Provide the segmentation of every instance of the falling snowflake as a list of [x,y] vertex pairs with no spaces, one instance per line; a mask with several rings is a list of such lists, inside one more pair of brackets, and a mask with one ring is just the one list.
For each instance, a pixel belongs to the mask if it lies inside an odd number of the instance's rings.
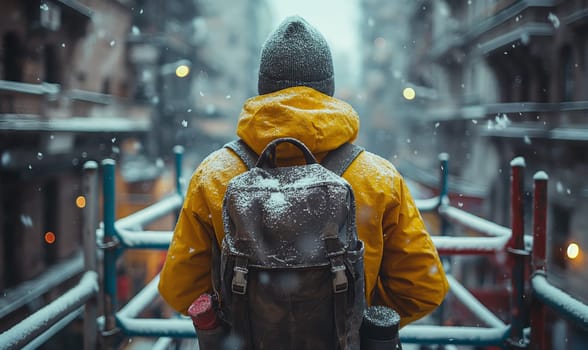
[[560,24],[560,21],[558,17],[554,14],[550,12],[547,17],[548,19],[552,24],[554,28],[559,28]]

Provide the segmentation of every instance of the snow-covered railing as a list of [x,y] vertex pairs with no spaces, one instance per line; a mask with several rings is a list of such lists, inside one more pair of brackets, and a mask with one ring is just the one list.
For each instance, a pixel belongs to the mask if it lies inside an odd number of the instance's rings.
[[548,307],[561,317],[565,318],[581,328],[588,329],[588,306],[552,284],[548,280],[546,255],[547,237],[547,187],[548,177],[546,173],[539,171],[534,176],[533,215],[533,235],[534,241],[531,262],[531,275],[530,283],[532,294],[530,313],[531,344],[538,349],[546,349],[551,347],[547,339],[546,314],[546,307]]
[[[432,237],[439,254],[446,258],[453,255],[484,255],[508,252],[512,255],[511,290],[511,308],[510,323],[506,324],[496,316],[478,300],[447,271],[452,294],[474,315],[489,327],[470,327],[422,326],[410,325],[401,330],[401,338],[404,343],[502,346],[524,343],[523,328],[524,285],[525,279],[524,275],[526,258],[530,253],[524,248],[532,246],[531,238],[524,238],[523,219],[523,181],[522,171],[525,165],[523,158],[515,158],[511,163],[511,208],[512,228],[505,227],[452,206],[449,199],[448,188],[448,168],[449,156],[443,153],[439,156],[440,168],[439,196],[434,199],[438,201],[433,207],[433,199],[416,201],[417,207],[424,212],[436,212],[440,219],[440,234]],[[449,236],[452,227],[460,227],[474,234],[470,236]]]
[[44,273],[34,279],[20,283],[19,285],[4,292],[0,300],[0,319],[4,318],[20,308],[32,302],[58,286],[75,277],[81,274],[85,270],[83,255],[81,252],[73,256],[46,269]]
[[[118,220],[115,224],[117,236],[123,246],[127,248],[138,249],[167,249],[171,240],[172,235],[172,231],[142,231],[142,228],[154,221],[176,210],[181,207],[183,200],[181,195],[176,193],[154,204],[127,217]],[[137,234],[139,230],[141,234]]]
[[[145,231],[144,228],[151,223],[171,213],[177,213],[183,203],[181,173],[183,154],[183,148],[177,145],[174,149],[175,156],[176,188],[175,193],[147,207],[119,220],[115,220],[116,205],[115,192],[115,160],[107,159],[102,162],[103,170],[103,196],[104,234],[101,246],[104,250],[103,266],[104,272],[103,290],[104,300],[104,313],[99,322],[103,338],[109,338],[122,331],[126,336],[136,336],[141,335],[153,337],[164,337],[157,344],[163,347],[171,341],[169,337],[194,337],[195,333],[191,322],[179,319],[175,320],[169,320],[137,318],[140,312],[146,309],[158,295],[156,287],[158,276],[126,304],[124,308],[118,310],[116,270],[117,258],[127,249],[153,249],[166,250],[169,246],[172,236],[172,231]],[[110,343],[110,339],[105,339],[106,343]]]
[[[0,348],[5,349],[22,349],[33,341],[37,346],[42,344],[57,332],[63,328],[76,317],[82,314],[82,308],[90,298],[95,297],[99,290],[98,277],[96,271],[87,271],[82,278],[77,286],[71,289],[60,297],[20,322],[10,329],[0,335]],[[61,324],[62,319],[70,320],[66,324]],[[54,328],[55,323],[59,323],[60,327]]]
[[140,319],[136,318],[140,312],[146,309],[155,299],[158,296],[157,285],[160,279],[158,274],[147,286],[122,308],[117,315],[117,319],[120,327],[126,335],[133,336],[180,337],[195,337],[196,335],[191,319],[183,318],[167,319],[164,323],[159,319]]
[[[507,251],[512,257],[511,286],[510,285],[511,305],[510,324],[506,325],[494,315],[462,286],[456,279],[448,275],[452,293],[472,313],[492,328],[469,327],[453,327],[407,326],[400,332],[403,342],[425,344],[495,345],[511,348],[525,348],[529,346],[539,349],[548,349],[545,307],[549,307],[560,316],[583,328],[588,329],[588,306],[550,283],[546,270],[547,200],[547,186],[548,176],[541,170],[534,175],[533,212],[533,222],[532,235],[524,235],[523,171],[525,166],[524,158],[516,157],[511,163],[511,228],[504,227],[450,205],[447,191],[448,167],[448,156],[440,155],[441,167],[440,196],[434,198],[438,201],[436,208],[432,208],[432,199],[416,201],[420,211],[432,212],[436,210],[441,219],[441,235],[432,238],[441,256],[472,254],[494,254]],[[447,236],[451,225],[457,225],[482,236],[468,237]],[[524,303],[524,299],[531,297],[531,308]],[[525,269],[530,265],[531,278],[525,274]],[[531,295],[525,295],[526,280],[528,285]],[[523,324],[525,319],[530,319],[530,325]]]
[[83,228],[82,239],[84,254],[84,268],[85,272],[78,284],[50,303],[32,314],[11,328],[0,334],[0,349],[35,349],[43,344],[77,318],[83,315],[84,325],[84,349],[95,349],[97,342],[97,298],[99,290],[99,280],[97,270],[96,251],[97,179],[96,171],[98,166],[95,161],[89,161],[84,164],[82,184],[84,197],[88,199],[83,211]]
[[[546,192],[547,176],[541,172],[535,175],[535,184],[533,218],[533,235],[525,238],[523,223],[523,171],[525,164],[523,158],[515,158],[511,163],[511,228],[504,227],[451,206],[447,190],[447,176],[448,156],[441,155],[441,169],[440,196],[416,201],[420,210],[435,213],[441,218],[441,235],[432,237],[441,256],[447,258],[452,255],[476,254],[483,255],[507,252],[511,255],[511,280],[510,293],[512,309],[508,323],[500,319],[449,273],[448,278],[453,296],[481,321],[482,326],[458,326],[408,325],[400,331],[401,342],[420,344],[445,344],[483,346],[494,346],[504,348],[523,348],[530,345],[546,349],[545,307],[550,307],[557,313],[581,325],[588,325],[588,307],[549,283],[546,272],[545,247],[547,204]],[[99,318],[99,328],[105,344],[112,343],[110,336],[121,333],[127,336],[139,336],[159,338],[153,347],[162,349],[178,338],[192,338],[196,336],[191,320],[181,316],[168,319],[139,318],[140,313],[149,307],[158,296],[157,286],[159,275],[150,282],[119,311],[117,300],[116,261],[125,249],[167,249],[172,235],[171,231],[143,231],[146,225],[167,214],[177,212],[182,203],[181,172],[182,148],[176,148],[176,193],[148,207],[115,222],[115,161],[109,160],[102,161],[103,173],[104,234],[100,246],[104,251],[104,278],[100,286],[104,299],[103,316]],[[455,224],[480,235],[461,237],[447,235]],[[531,262],[533,275],[529,278],[524,272]],[[530,296],[532,304],[531,309],[523,301]],[[531,290],[533,295],[524,295],[525,290]],[[531,323],[529,327],[524,320],[529,319],[529,311]],[[90,328],[84,332],[93,333]],[[86,288],[90,283],[83,282]]]

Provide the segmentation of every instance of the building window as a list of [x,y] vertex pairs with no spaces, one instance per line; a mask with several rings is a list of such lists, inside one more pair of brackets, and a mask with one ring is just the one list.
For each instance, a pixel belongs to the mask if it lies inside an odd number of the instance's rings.
[[562,57],[562,77],[563,89],[562,93],[563,101],[569,101],[573,100],[574,96],[574,66],[571,48],[567,47],[563,50]]
[[60,74],[61,67],[57,55],[57,51],[53,45],[46,45],[44,49],[44,78],[45,82],[59,84],[61,83]]
[[567,243],[570,232],[570,224],[572,211],[569,207],[561,205],[553,205],[551,218],[552,220],[550,232],[554,232],[551,239],[552,240],[548,245],[551,250],[551,255],[548,260],[552,261],[554,265],[562,269],[565,269],[567,265],[566,252]]
[[22,66],[23,58],[22,56],[23,52],[20,38],[13,32],[9,32],[4,35],[3,42],[3,47],[4,55],[3,59],[4,73],[4,79],[12,81],[22,81],[22,76],[23,72]]
[[102,83],[102,85],[101,92],[104,94],[110,94],[111,92],[111,83],[109,78],[105,78]]

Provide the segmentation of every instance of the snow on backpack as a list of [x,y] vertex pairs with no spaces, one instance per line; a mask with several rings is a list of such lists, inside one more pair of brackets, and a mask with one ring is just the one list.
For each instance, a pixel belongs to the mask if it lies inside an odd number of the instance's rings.
[[[220,282],[222,317],[231,329],[231,338],[238,341],[237,349],[359,349],[359,331],[365,306],[364,288],[363,245],[356,232],[354,195],[350,184],[340,176],[363,149],[348,143],[329,153],[320,165],[302,142],[292,138],[281,138],[269,143],[259,157],[241,140],[233,141],[225,146],[236,152],[250,169],[230,181],[223,202],[223,217],[225,236],[220,254],[220,267],[213,262],[213,277],[216,291]],[[280,167],[276,166],[276,147],[283,143],[289,143],[300,149],[306,160],[306,165]]]

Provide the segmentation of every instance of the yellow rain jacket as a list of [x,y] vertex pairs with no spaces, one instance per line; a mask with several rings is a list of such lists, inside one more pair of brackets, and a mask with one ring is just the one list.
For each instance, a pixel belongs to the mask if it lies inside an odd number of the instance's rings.
[[[365,286],[368,305],[383,304],[395,309],[401,316],[401,326],[425,316],[441,303],[448,289],[448,283],[438,255],[403,178],[389,161],[364,150],[342,175],[353,187],[356,201],[356,216],[358,235],[365,245]],[[223,148],[212,153],[201,163],[192,176],[165,263],[160,275],[159,290],[164,300],[178,312],[185,314],[192,301],[201,294],[212,291],[211,272],[211,236],[219,247],[224,236],[222,218],[222,202],[229,180],[247,170],[245,164],[229,149]],[[307,87],[294,87],[254,97],[245,102],[237,127],[237,133],[258,155],[271,140],[282,137],[293,137],[304,142],[319,160],[343,143],[355,140],[359,129],[359,117],[349,104]],[[303,159],[297,148],[280,148],[281,164],[303,164]]]

